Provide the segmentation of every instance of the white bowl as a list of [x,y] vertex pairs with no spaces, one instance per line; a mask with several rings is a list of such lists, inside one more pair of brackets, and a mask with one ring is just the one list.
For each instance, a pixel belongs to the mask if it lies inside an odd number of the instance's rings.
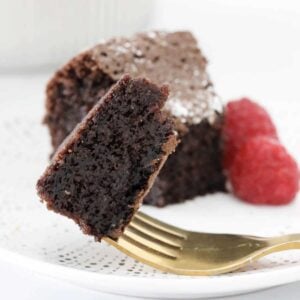
[[152,10],[153,1],[147,0],[48,0],[43,1],[37,0],[0,0],[0,70],[43,67],[51,65],[56,65],[60,64],[84,48],[92,45],[103,39],[119,35],[129,35],[136,31],[144,29]]

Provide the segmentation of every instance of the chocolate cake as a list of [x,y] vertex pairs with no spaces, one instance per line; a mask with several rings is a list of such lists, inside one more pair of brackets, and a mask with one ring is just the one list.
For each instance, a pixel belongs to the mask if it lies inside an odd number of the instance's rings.
[[165,105],[164,110],[173,117],[181,143],[174,154],[168,160],[157,178],[152,190],[146,198],[145,203],[163,206],[169,203],[180,202],[198,195],[224,190],[225,181],[220,162],[220,125],[222,121],[222,108],[215,94],[212,84],[206,71],[207,62],[197,45],[195,38],[188,32],[150,32],[135,35],[131,38],[115,38],[97,45],[74,58],[55,74],[47,86],[47,93],[45,122],[49,127],[52,139],[52,143],[55,150],[76,125],[81,121],[97,101],[124,73],[129,73],[132,77],[145,76],[159,85],[167,83],[170,89],[170,95]]
[[50,165],[38,182],[37,187],[41,199],[46,202],[48,208],[71,218],[77,223],[86,234],[94,235],[98,241],[103,237],[108,236],[115,239],[120,235],[133,216],[151,187],[154,180],[169,154],[175,149],[177,142],[173,121],[161,110],[168,96],[168,90],[165,86],[159,88],[145,79],[132,79],[128,76],[124,76],[90,111],[82,121],[71,133],[59,148],[54,156]]

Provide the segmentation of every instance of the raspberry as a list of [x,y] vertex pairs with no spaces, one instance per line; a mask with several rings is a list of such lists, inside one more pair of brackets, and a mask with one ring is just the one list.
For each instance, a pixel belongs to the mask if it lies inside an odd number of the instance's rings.
[[224,151],[223,164],[225,169],[229,168],[238,150],[243,144],[246,141],[250,138],[257,136],[268,136],[277,139],[277,131],[270,117],[264,108],[252,101],[246,98],[243,98],[237,101],[232,101],[227,104],[225,111],[225,118],[222,132],[224,144]]
[[276,140],[266,137],[256,137],[248,140],[238,151],[229,171],[229,178],[235,195],[245,201],[258,204],[267,204],[276,205],[285,204],[291,202],[295,196],[299,188],[299,170],[297,164],[282,145]]

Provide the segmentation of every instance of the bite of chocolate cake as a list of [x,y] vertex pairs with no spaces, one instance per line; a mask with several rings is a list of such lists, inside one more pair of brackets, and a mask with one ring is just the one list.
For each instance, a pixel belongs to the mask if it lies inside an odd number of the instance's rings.
[[119,80],[104,97],[100,99],[81,122],[75,128],[61,145],[53,157],[50,165],[37,183],[38,192],[42,200],[47,204],[48,208],[71,218],[80,226],[85,233],[93,235],[99,240],[103,237],[117,238],[131,219],[151,187],[158,173],[170,153],[174,151],[177,144],[177,139],[173,121],[165,112],[161,110],[168,97],[168,90],[166,86],[159,88],[154,84],[145,79],[132,79],[126,75]]

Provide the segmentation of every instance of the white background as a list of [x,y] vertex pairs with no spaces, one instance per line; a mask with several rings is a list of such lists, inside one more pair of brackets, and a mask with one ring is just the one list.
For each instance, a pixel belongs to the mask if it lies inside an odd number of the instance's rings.
[[[248,1],[228,0],[224,1],[160,0],[157,6],[157,10],[150,27],[166,29],[191,29],[199,38],[201,47],[210,60],[210,72],[219,94],[225,99],[232,98],[246,94],[260,100],[265,105],[272,109],[271,101],[279,101],[284,104],[292,101],[299,102],[299,76],[293,76],[289,74],[299,74],[300,66],[300,5],[298,1]],[[0,278],[1,286],[0,299],[59,299],[110,299],[128,299],[127,297],[106,295],[82,289],[56,280],[43,277],[16,266],[1,262],[0,267]],[[290,285],[249,295],[239,296],[227,299],[253,300],[258,299],[300,299],[300,283]],[[279,93],[269,93],[275,89]]]

